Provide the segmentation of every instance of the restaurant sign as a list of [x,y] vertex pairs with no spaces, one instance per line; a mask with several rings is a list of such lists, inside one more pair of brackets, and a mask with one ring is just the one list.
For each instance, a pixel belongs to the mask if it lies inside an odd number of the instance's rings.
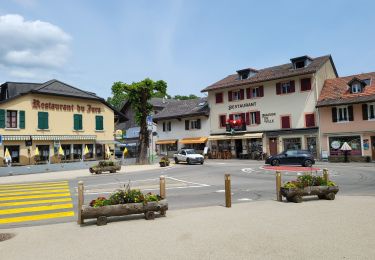
[[87,104],[86,106],[70,104],[70,105],[65,104],[61,104],[49,102],[41,102],[37,99],[33,99],[32,103],[32,107],[33,109],[46,110],[65,111],[70,112],[78,111],[77,112],[97,113],[101,113],[101,108],[99,107],[94,107],[91,105]]
[[252,107],[256,106],[256,102],[250,102],[248,103],[239,104],[231,105],[228,106],[228,110],[236,109],[239,108],[243,108]]

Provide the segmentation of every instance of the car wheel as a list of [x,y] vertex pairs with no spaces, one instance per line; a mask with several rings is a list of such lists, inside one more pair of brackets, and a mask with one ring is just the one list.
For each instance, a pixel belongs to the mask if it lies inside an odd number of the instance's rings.
[[306,159],[303,166],[307,167],[311,167],[312,165],[312,161],[308,159],[307,161]]
[[277,159],[273,159],[271,162],[271,165],[274,166],[278,166],[279,165],[279,161]]
[[202,161],[201,164],[202,166],[204,163],[204,161]]
[[301,203],[303,201],[302,196],[298,195],[295,195],[293,198],[293,202],[296,203]]
[[186,160],[187,164],[189,164],[190,166],[191,163],[189,158]]
[[331,192],[331,193],[326,194],[326,196],[325,196],[327,200],[334,200],[335,198],[335,193]]
[[178,164],[179,162],[177,158],[175,158],[175,164]]

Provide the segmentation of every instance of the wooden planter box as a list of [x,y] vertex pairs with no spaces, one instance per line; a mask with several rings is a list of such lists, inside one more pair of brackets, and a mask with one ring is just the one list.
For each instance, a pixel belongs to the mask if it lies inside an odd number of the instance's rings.
[[121,216],[137,214],[145,214],[145,218],[148,220],[155,219],[155,212],[159,212],[160,215],[165,216],[168,209],[168,204],[166,199],[155,202],[147,202],[146,204],[140,203],[131,203],[125,204],[111,205],[100,207],[93,207],[85,205],[82,206],[81,217],[82,220],[86,219],[90,219],[97,218],[97,225],[104,225],[108,223],[107,217],[116,216]]
[[283,188],[283,187],[280,189],[281,195],[285,197],[289,202],[301,203],[302,201],[302,197],[305,196],[317,195],[320,199],[334,200],[335,198],[335,194],[339,191],[339,187],[337,186],[309,186],[302,189],[298,188]]

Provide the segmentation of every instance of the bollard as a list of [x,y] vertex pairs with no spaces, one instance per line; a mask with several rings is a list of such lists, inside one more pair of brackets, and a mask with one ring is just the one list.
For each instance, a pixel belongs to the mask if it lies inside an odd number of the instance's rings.
[[277,201],[282,201],[281,188],[281,173],[280,171],[276,171],[276,191]]
[[323,170],[323,178],[326,182],[328,184],[329,179],[329,175],[328,170],[329,169],[325,168]]
[[84,224],[84,220],[82,218],[82,207],[84,203],[84,185],[83,181],[79,181],[78,184],[78,217],[77,223],[80,224]]
[[225,174],[225,204],[227,208],[230,208],[231,206],[231,185],[230,174]]
[[165,176],[161,175],[163,176],[160,176],[160,197],[163,199],[167,198],[166,197],[165,179]]

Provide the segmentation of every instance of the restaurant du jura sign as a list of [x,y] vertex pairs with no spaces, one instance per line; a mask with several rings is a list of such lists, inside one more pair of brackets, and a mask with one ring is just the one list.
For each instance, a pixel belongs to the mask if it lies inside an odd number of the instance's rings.
[[75,111],[83,113],[85,112],[90,113],[101,113],[101,108],[99,107],[95,107],[89,104],[85,106],[80,105],[76,104],[62,104],[51,102],[41,102],[41,101],[37,99],[33,99],[32,103],[32,107],[33,109],[42,110],[65,111],[70,112],[75,112]]

